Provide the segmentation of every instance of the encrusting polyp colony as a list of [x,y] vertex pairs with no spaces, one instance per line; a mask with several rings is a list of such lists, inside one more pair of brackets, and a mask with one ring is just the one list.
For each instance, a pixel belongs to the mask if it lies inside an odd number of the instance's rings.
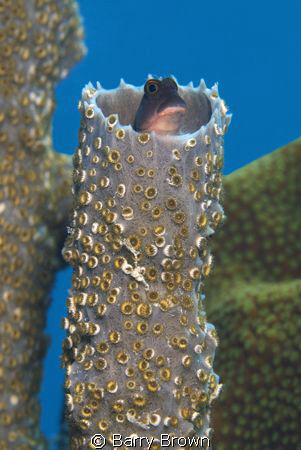
[[64,343],[63,362],[66,368],[67,406],[71,420],[72,448],[89,448],[91,439],[97,432],[106,437],[108,449],[114,432],[126,435],[134,433],[156,439],[152,448],[159,448],[159,436],[163,431],[173,436],[209,435],[209,405],[219,392],[220,385],[212,366],[217,339],[214,327],[207,323],[203,306],[203,279],[211,272],[212,260],[207,239],[223,219],[223,211],[219,202],[221,190],[221,170],[223,166],[223,136],[230,120],[223,101],[218,97],[217,88],[207,89],[203,81],[198,88],[180,87],[179,92],[188,107],[184,124],[185,133],[180,135],[161,135],[156,133],[136,132],[131,127],[141,96],[141,90],[122,82],[118,90],[108,91],[87,84],[80,101],[81,123],[79,134],[79,146],[73,158],[74,206],[70,234],[65,244],[64,257],[74,267],[72,286],[68,300],[68,316],[64,321],[67,337]]

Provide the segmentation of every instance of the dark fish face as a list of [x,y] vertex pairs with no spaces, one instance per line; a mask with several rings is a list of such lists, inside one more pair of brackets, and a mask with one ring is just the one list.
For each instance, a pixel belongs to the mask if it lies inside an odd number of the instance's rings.
[[161,80],[153,79],[148,80],[144,86],[144,94],[136,114],[135,121],[133,127],[135,131],[154,131],[163,134],[177,134],[180,130],[187,107],[185,101],[178,95],[178,87],[175,81],[171,78],[166,78]]

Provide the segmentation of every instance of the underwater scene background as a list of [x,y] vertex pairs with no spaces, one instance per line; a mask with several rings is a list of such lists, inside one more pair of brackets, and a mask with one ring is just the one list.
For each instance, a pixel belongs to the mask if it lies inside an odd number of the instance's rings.
[[[184,85],[192,81],[196,87],[202,77],[209,88],[218,81],[220,95],[226,102],[233,116],[225,141],[225,175],[299,137],[300,133],[300,74],[301,64],[300,53],[301,43],[300,20],[301,4],[292,0],[285,3],[252,1],[254,2],[223,1],[207,2],[196,1],[176,2],[107,1],[101,0],[96,1],[82,0],[79,4],[84,23],[88,53],[57,88],[57,108],[54,116],[53,129],[54,149],[72,155],[78,143],[79,114],[76,107],[85,83],[99,81],[103,87],[108,89],[117,87],[121,78],[134,85],[143,85],[148,74],[155,76],[174,75],[180,85]],[[71,269],[66,269],[57,276],[48,317],[47,334],[51,336],[51,342],[44,365],[44,376],[41,395],[42,408],[41,429],[51,441],[58,434],[63,388],[63,371],[60,367],[61,344],[64,334],[60,326],[61,318],[65,315],[67,291],[71,284]]]

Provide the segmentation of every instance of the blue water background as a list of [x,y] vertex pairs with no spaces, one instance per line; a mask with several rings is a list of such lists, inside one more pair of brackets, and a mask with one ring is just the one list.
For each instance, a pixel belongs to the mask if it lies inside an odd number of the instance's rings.
[[[57,104],[53,125],[54,146],[57,151],[72,154],[77,146],[79,121],[77,106],[83,86],[89,81],[95,84],[97,80],[106,88],[116,88],[121,77],[131,84],[142,85],[148,73],[159,76],[175,75],[179,83],[184,85],[191,81],[197,86],[202,77],[210,88],[218,80],[220,96],[225,99],[233,115],[232,122],[225,140],[225,173],[228,174],[250,162],[299,137],[301,125],[300,103],[301,41],[301,1],[289,1],[283,2],[255,0],[250,2],[234,1],[155,1],[83,0],[78,3],[84,20],[88,53],[84,59],[58,87],[56,92]],[[44,433],[51,439],[58,433],[63,381],[63,372],[60,368],[59,357],[64,334],[60,327],[61,318],[65,315],[65,303],[71,278],[71,269],[66,269],[57,276],[48,318],[47,333],[51,335],[52,343],[45,362],[44,377],[41,394],[42,408],[41,422]]]

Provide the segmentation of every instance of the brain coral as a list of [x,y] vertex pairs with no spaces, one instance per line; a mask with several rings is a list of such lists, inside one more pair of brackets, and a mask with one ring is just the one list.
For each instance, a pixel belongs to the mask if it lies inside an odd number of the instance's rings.
[[301,252],[300,227],[301,223],[300,206],[301,185],[299,179],[301,156],[301,139],[292,143],[254,162],[225,178],[225,211],[227,219],[212,243],[213,252],[216,256],[213,274],[207,281],[207,307],[208,317],[216,326],[220,339],[220,344],[216,359],[216,367],[224,386],[222,393],[213,410],[213,424],[214,430],[213,445],[216,450],[237,449],[261,450],[286,448],[301,449],[301,359],[300,355],[301,317]]

